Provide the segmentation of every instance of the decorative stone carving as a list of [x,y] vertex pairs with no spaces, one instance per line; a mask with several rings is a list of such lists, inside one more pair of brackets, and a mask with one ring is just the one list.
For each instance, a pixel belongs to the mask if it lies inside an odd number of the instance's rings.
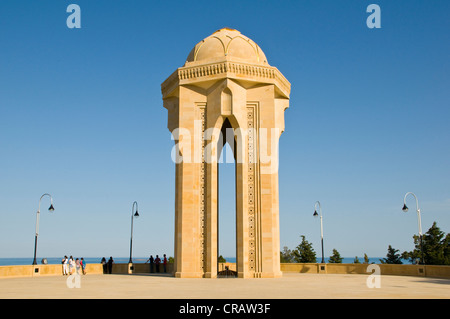
[[277,143],[284,126],[284,112],[289,104],[290,84],[276,68],[269,65],[263,52],[257,44],[236,30],[225,28],[217,31],[197,44],[189,55],[185,64],[170,75],[161,85],[164,106],[168,111],[168,128],[172,132],[176,144],[174,154],[182,160],[175,160],[175,260],[174,269],[176,277],[217,277],[218,203],[218,163],[220,132],[229,124],[234,131],[236,168],[236,239],[237,275],[242,278],[281,277],[279,251],[278,153]]

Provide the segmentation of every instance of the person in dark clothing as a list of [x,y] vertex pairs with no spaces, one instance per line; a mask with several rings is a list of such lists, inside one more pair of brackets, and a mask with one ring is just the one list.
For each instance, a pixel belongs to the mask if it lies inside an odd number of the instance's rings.
[[155,262],[156,268],[156,272],[159,273],[159,266],[161,262],[161,259],[157,256],[159,255],[156,255]]
[[167,261],[166,254],[164,254],[163,262],[164,272],[165,274],[167,271]]
[[145,263],[150,262],[150,273],[153,273],[154,272],[153,267],[154,263],[154,259],[152,255],[150,255],[150,258],[146,261],[147,262]]
[[103,274],[106,274],[107,272],[107,262],[105,257],[103,257],[101,261],[101,263],[103,267]]
[[112,272],[112,267],[114,263],[114,261],[112,257],[112,255],[108,261],[108,273],[111,274]]

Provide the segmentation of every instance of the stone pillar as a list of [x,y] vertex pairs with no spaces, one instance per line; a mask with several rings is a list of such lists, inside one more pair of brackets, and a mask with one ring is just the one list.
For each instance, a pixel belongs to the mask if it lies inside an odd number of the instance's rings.
[[244,278],[277,277],[281,276],[279,257],[280,253],[278,176],[278,140],[284,128],[284,112],[289,104],[290,84],[277,69],[268,64],[260,48],[252,41],[235,30],[221,29],[198,44],[191,52],[185,65],[174,72],[162,85],[164,106],[168,111],[168,127],[174,136],[176,160],[175,205],[175,277],[217,277],[218,205],[218,156],[222,145],[218,145],[221,132],[226,126],[233,129],[236,166],[236,252],[238,277]]

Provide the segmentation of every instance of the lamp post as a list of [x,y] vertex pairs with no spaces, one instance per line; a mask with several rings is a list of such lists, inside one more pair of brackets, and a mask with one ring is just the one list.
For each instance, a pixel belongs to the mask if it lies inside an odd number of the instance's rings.
[[322,259],[321,263],[324,263],[324,254],[323,237],[323,227],[322,216],[322,212],[321,205],[319,201],[316,201],[315,205],[314,206],[314,211],[313,216],[315,217],[319,216],[319,214],[317,212],[317,204],[319,207],[320,216],[320,220],[321,238],[321,243],[322,255]]
[[408,195],[412,195],[415,198],[416,202],[416,209],[418,220],[418,227],[420,244],[421,254],[421,264],[424,264],[424,258],[423,243],[422,232],[421,219],[420,210],[418,202],[418,200],[415,194],[411,192],[409,192],[405,194],[404,199],[404,204],[402,209],[405,213],[406,212],[408,211],[408,207],[406,205],[406,199]]
[[49,208],[48,207],[49,212],[53,212],[54,210],[52,197],[50,194],[46,193],[40,197],[39,203],[39,207],[36,216],[36,225],[35,238],[34,253],[34,257],[32,265],[37,265],[36,257],[37,247],[37,243],[39,231],[39,221],[40,211],[41,201],[44,196],[49,196],[51,201],[51,204]]
[[[133,230],[133,218],[135,218],[139,217],[138,210],[138,203],[135,201],[134,201],[132,206],[131,223],[131,229],[130,246],[130,255],[129,264],[133,263],[132,262],[132,248]],[[136,209],[135,211],[135,207],[136,205]]]

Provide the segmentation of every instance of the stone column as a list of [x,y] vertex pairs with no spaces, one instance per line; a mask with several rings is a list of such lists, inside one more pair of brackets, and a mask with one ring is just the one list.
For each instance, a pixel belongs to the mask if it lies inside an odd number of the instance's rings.
[[179,155],[176,165],[175,202],[175,277],[217,278],[218,206],[218,142],[224,123],[235,131],[234,148],[236,163],[236,267],[239,278],[281,277],[280,264],[279,201],[278,184],[278,141],[284,129],[284,113],[289,104],[290,84],[277,69],[268,65],[264,55],[258,46],[235,30],[221,29],[197,45],[191,52],[185,65],[174,72],[162,85],[164,106],[168,111],[168,127],[174,137],[176,145],[175,154]]

